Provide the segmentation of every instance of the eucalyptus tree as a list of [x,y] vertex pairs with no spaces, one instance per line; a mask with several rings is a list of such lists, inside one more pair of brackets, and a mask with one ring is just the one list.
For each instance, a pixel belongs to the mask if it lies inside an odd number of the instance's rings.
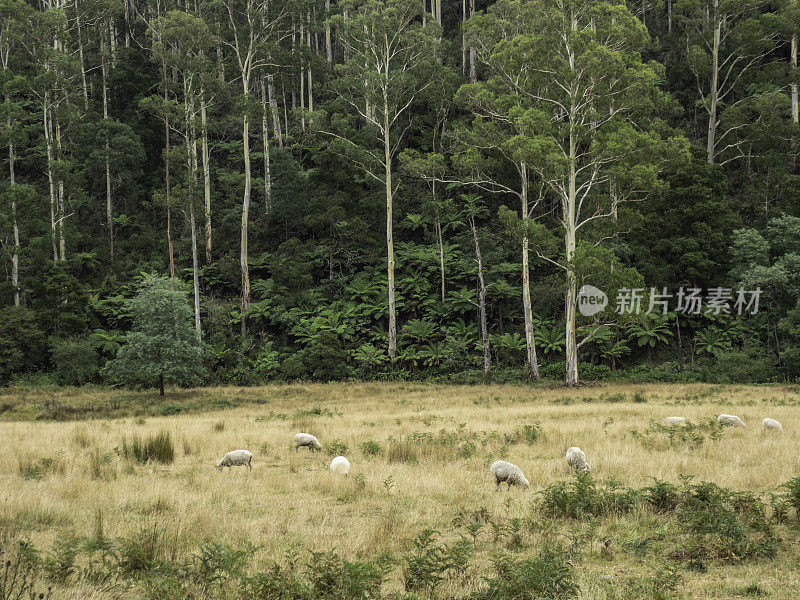
[[724,109],[737,106],[761,92],[760,86],[748,86],[747,75],[759,69],[775,50],[780,32],[777,15],[769,11],[770,5],[766,0],[676,0],[676,10],[681,16],[685,30],[689,65],[697,81],[699,100],[708,115],[706,142],[707,158],[709,163],[719,162],[719,155],[736,151],[742,142],[735,134],[743,126],[740,122],[724,128],[721,119]]
[[337,77],[330,83],[340,103],[349,107],[349,115],[334,114],[331,118],[331,128],[326,132],[334,138],[333,146],[339,149],[364,171],[367,176],[385,188],[388,310],[388,355],[394,361],[397,350],[395,283],[395,257],[393,235],[393,204],[397,186],[393,179],[393,164],[401,147],[410,122],[412,105],[431,84],[439,67],[436,59],[440,34],[439,23],[428,21],[424,26],[421,21],[421,3],[404,0],[344,0],[339,4],[349,17],[338,16],[331,19],[338,27],[340,44],[345,50],[349,60],[335,66]]
[[544,186],[544,191],[560,203],[560,225],[563,235],[563,254],[558,258],[540,256],[564,271],[565,280],[566,385],[578,384],[578,347],[576,326],[577,290],[576,250],[582,235],[589,244],[604,237],[597,231],[616,217],[620,203],[639,198],[658,185],[658,174],[667,157],[689,157],[682,140],[661,137],[655,111],[663,95],[658,86],[663,78],[663,66],[643,61],[638,51],[649,41],[646,28],[623,6],[602,0],[500,0],[484,14],[473,18],[474,45],[482,47],[494,83],[525,99],[523,104],[508,107],[506,118],[523,134],[506,142]]
[[10,213],[13,242],[13,248],[11,252],[11,283],[13,290],[15,307],[20,305],[19,263],[20,237],[17,213],[17,186],[15,160],[18,146],[26,137],[20,125],[25,116],[25,111],[16,100],[14,92],[24,88],[24,78],[14,70],[15,62],[18,68],[24,66],[24,60],[19,59],[23,49],[23,33],[26,23],[31,17],[32,9],[22,0],[1,0],[0,5],[0,65],[2,69],[2,86],[4,90],[2,111],[5,118],[2,129],[2,138],[8,148]]
[[[212,41],[210,31],[204,20],[191,14],[179,11],[169,11],[163,17],[159,17],[155,25],[159,41],[155,46],[156,52],[168,66],[181,75],[183,103],[183,130],[187,180],[186,203],[188,207],[188,219],[191,233],[195,326],[199,330],[200,324],[199,261],[197,243],[195,208],[198,192],[198,153],[197,114],[205,112],[202,79],[209,70],[207,56]],[[210,251],[211,238],[210,185],[208,175],[207,141],[203,141],[203,155],[206,205],[207,251]],[[206,120],[203,115],[201,125],[205,131]]]
[[218,34],[233,56],[242,88],[242,131],[244,175],[244,185],[241,217],[240,240],[241,298],[241,331],[246,332],[246,313],[251,301],[251,290],[248,260],[248,237],[249,215],[252,187],[252,175],[250,141],[250,120],[255,100],[253,94],[257,75],[277,66],[274,59],[277,46],[287,34],[284,24],[286,13],[286,4],[268,0],[220,0],[223,14],[218,16]]

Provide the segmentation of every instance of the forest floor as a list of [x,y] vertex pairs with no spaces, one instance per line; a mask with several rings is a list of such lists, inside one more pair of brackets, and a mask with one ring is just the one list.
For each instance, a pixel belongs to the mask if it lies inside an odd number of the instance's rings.
[[[362,575],[338,562],[337,583],[324,591],[317,552],[335,551],[337,558],[383,568],[382,595],[413,591],[404,598],[473,598],[492,587],[495,599],[519,597],[513,586],[542,586],[541,597],[590,599],[767,597],[786,600],[800,597],[799,489],[792,498],[781,486],[800,474],[800,391],[796,386],[606,385],[568,390],[524,385],[470,386],[388,383],[342,383],[171,391],[164,400],[155,393],[104,390],[6,391],[0,393],[0,552],[13,559],[16,540],[24,540],[42,553],[40,586],[53,586],[53,598],[253,598],[240,590],[254,583],[245,575],[263,571],[275,560],[282,567],[261,579],[287,588],[258,596],[292,598],[285,574],[296,573],[311,598],[373,597],[354,591]],[[539,556],[543,547],[557,547],[565,558],[563,575],[578,588],[524,579],[549,575],[511,574],[497,566]],[[123,449],[160,432],[168,432],[174,445],[174,462],[136,462]],[[532,488],[496,491],[487,466],[496,459],[506,459],[522,467]],[[243,447],[254,453],[252,474],[242,467],[220,473],[212,467],[225,452]],[[591,478],[576,478],[564,462],[565,449],[580,445],[592,467]],[[301,431],[315,434],[324,446],[322,452],[291,451],[292,436]],[[717,428],[712,421],[721,412],[737,414],[748,424],[745,429]],[[333,475],[327,467],[335,454],[345,454],[353,464],[349,477]],[[684,415],[691,424],[684,428],[663,428],[660,421],[670,415]],[[768,416],[783,422],[784,434],[763,432],[760,421]],[[427,542],[417,537],[428,528],[439,533]]]

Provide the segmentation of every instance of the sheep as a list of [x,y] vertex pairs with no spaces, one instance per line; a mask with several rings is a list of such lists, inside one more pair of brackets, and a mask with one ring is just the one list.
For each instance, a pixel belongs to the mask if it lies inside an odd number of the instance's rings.
[[590,467],[586,459],[584,452],[578,447],[569,447],[566,453],[566,462],[574,469],[585,473],[590,471]]
[[745,423],[737,416],[733,415],[725,414],[720,414],[717,418],[718,423],[724,426],[746,427]]
[[491,464],[490,471],[495,478],[496,486],[496,491],[500,491],[500,482],[507,482],[509,490],[512,485],[518,485],[527,490],[530,485],[528,481],[519,467],[507,461],[499,460]]
[[316,450],[321,450],[321,445],[316,437],[307,433],[299,433],[294,436],[293,446],[296,452],[299,451],[299,447],[308,447],[309,451]]
[[681,416],[668,416],[663,421],[664,426],[682,425],[686,425],[686,418]]
[[252,466],[251,462],[253,457],[252,453],[246,450],[235,450],[226,453],[222,459],[216,464],[216,468],[221,472],[224,467],[228,467],[230,472],[232,466],[247,466],[250,472],[252,470]]
[[342,456],[337,456],[330,462],[330,469],[333,473],[342,474],[346,476],[349,474],[350,466],[350,462],[346,457]]
[[764,418],[762,421],[762,428],[765,430],[772,430],[780,432],[783,432],[782,424],[778,421],[774,419],[768,418]]

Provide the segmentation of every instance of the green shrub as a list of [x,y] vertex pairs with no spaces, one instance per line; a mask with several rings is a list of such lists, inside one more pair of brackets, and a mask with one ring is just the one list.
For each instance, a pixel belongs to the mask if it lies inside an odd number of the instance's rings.
[[645,448],[655,448],[659,441],[665,441],[668,446],[674,448],[696,448],[709,440],[716,440],[724,434],[724,427],[716,419],[710,418],[699,424],[688,422],[682,425],[678,424],[667,425],[651,420],[646,430],[642,431],[635,428],[630,431],[630,435],[641,443]]
[[349,561],[342,558],[333,551],[325,552],[312,552],[311,559],[307,562],[304,574],[307,581],[308,597],[317,600],[368,600],[381,597],[381,590],[387,570],[387,565],[381,562],[373,561]]
[[412,542],[412,552],[401,559],[403,581],[405,590],[411,592],[421,592],[430,596],[435,588],[449,575],[463,569],[473,556],[474,548],[470,541],[462,539],[449,546],[435,543],[439,533],[430,529],[425,529]]
[[345,379],[347,375],[347,360],[348,356],[340,339],[334,332],[325,330],[319,333],[318,337],[305,349],[302,358],[307,372],[311,375],[312,379],[323,381],[331,381]]
[[632,510],[639,498],[638,491],[630,489],[619,489],[612,485],[599,486],[590,473],[576,473],[572,482],[560,482],[552,484],[543,490],[539,505],[542,511],[548,516],[554,518],[560,518],[582,519],[586,517],[596,517],[614,514],[626,514]]
[[38,327],[35,312],[23,307],[6,307],[0,310],[0,384],[8,383],[14,373],[34,371],[43,366],[46,360],[46,352],[45,335]]
[[345,443],[339,440],[334,440],[326,444],[327,453],[333,456],[339,456],[347,454],[348,447]]
[[18,458],[18,471],[21,476],[26,479],[39,480],[44,479],[50,475],[60,475],[65,473],[66,469],[66,461],[60,456],[48,457],[50,456],[31,456],[27,455]]
[[283,379],[290,380],[299,379],[305,377],[308,373],[303,360],[302,352],[296,352],[286,357],[281,363],[279,370]]
[[27,542],[21,541],[5,545],[4,541],[0,540],[0,596],[1,600],[44,599],[49,599],[51,595],[51,589],[47,588],[46,592],[36,592],[40,587],[39,580],[42,570],[42,558],[32,545]]
[[486,579],[489,588],[474,595],[477,600],[516,600],[521,598],[563,600],[577,597],[579,589],[573,568],[565,551],[559,548],[544,547],[537,558],[517,558],[509,556],[502,556],[494,561],[495,576]]
[[360,449],[362,453],[366,456],[381,456],[384,454],[384,450],[382,446],[377,442],[373,440],[369,440],[360,444]]
[[162,431],[158,433],[144,438],[140,436],[134,436],[129,440],[125,437],[122,442],[121,451],[124,458],[143,464],[151,461],[168,464],[173,462],[175,454],[174,447],[170,432]]
[[95,346],[87,337],[70,337],[51,340],[51,353],[55,377],[61,385],[79,386],[96,379],[99,371],[98,356]]

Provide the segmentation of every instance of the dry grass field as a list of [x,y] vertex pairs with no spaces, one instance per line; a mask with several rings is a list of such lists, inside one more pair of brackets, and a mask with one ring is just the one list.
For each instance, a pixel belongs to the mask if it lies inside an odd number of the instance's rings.
[[[286,572],[316,559],[309,553],[331,551],[349,561],[387,560],[381,592],[386,598],[404,592],[404,557],[415,555],[412,540],[427,528],[438,532],[435,543],[446,549],[465,538],[471,545],[469,562],[446,572],[436,587],[417,589],[405,598],[472,598],[485,589],[497,557],[534,558],[546,545],[562,547],[578,589],[565,596],[584,599],[765,597],[788,600],[800,597],[800,531],[795,510],[773,496],[784,492],[780,486],[800,474],[800,393],[797,388],[687,385],[601,386],[571,390],[526,386],[463,386],[357,383],[202,389],[174,392],[165,416],[152,416],[161,407],[151,392],[83,391],[29,392],[7,391],[0,399],[0,544],[9,556],[16,540],[27,540],[49,564],[38,585],[52,585],[52,598],[98,599],[155,597],[154,573],[165,564],[186,563],[206,545],[218,542],[231,549],[246,549],[248,572],[277,561]],[[754,495],[776,545],[771,552],[715,551],[726,537],[686,533],[693,513],[665,513],[644,500],[625,510],[605,509],[576,518],[543,506],[545,489],[564,481],[569,492],[578,481],[564,462],[564,451],[574,444],[585,450],[597,490],[647,489],[657,479],[682,487],[703,481]],[[123,444],[168,431],[176,449],[173,463],[140,463],[124,456]],[[532,489],[495,492],[487,466],[501,457],[521,466]],[[253,468],[218,472],[213,465],[227,451],[240,448],[254,452]],[[650,424],[672,414],[688,417],[695,438],[687,440]],[[323,452],[291,451],[292,435],[301,431],[317,435]],[[749,427],[718,429],[706,423],[722,411],[739,415]],[[349,478],[328,471],[330,459],[341,452],[353,463]],[[232,584],[215,583],[217,592],[192,596],[185,590],[171,597],[238,597]],[[784,434],[762,432],[760,422],[766,415],[783,422]],[[28,420],[57,405],[67,421]],[[93,403],[110,406],[107,418],[86,418]],[[57,548],[66,543],[77,549],[71,563]],[[107,540],[112,549],[104,559],[97,540]],[[754,526],[748,545],[767,536]],[[131,564],[134,545],[147,561]],[[67,562],[58,577],[52,562]],[[192,405],[192,412],[182,413],[174,404]],[[349,597],[343,590],[327,597]]]

